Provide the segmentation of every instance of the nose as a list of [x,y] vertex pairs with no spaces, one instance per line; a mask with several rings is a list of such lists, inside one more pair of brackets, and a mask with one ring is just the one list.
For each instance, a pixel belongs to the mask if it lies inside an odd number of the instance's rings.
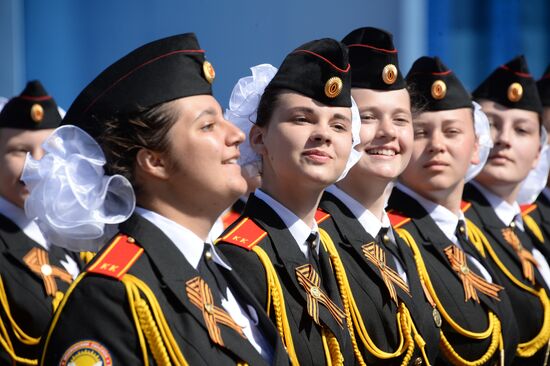
[[436,153],[444,151],[445,146],[444,143],[442,133],[438,131],[433,131],[430,136],[428,148],[430,152]]
[[330,143],[332,139],[331,136],[331,132],[330,127],[328,122],[326,122],[320,121],[314,125],[314,127],[310,137],[313,141],[317,142],[326,143]]
[[377,138],[387,138],[391,140],[395,139],[396,135],[396,127],[392,119],[388,117],[384,117],[380,123],[379,123],[376,135]]
[[510,142],[511,134],[510,128],[500,125],[502,126],[494,127],[492,129],[492,136],[494,143],[495,146],[502,146],[500,147],[510,146]]
[[243,131],[241,130],[231,122],[226,120],[224,120],[226,127],[226,137],[227,145],[229,146],[238,145],[242,143],[245,139],[246,137]]

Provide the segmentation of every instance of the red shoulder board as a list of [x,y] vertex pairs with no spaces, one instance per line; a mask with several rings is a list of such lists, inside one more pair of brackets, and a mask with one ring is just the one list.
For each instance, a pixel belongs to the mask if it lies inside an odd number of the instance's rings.
[[120,280],[143,253],[143,248],[135,244],[135,242],[133,238],[121,234],[117,236],[109,246],[92,265],[91,265],[85,270],[88,272],[99,274],[115,278]]
[[233,210],[229,210],[229,211],[225,213],[222,217],[222,220],[224,229],[228,228],[231,224],[232,224],[240,217],[240,213],[237,212]]
[[528,204],[520,205],[520,208],[522,215],[527,215],[537,208],[537,205],[534,203],[530,204]]
[[462,212],[464,213],[471,207],[471,203],[470,202],[462,201],[461,202],[461,203],[460,207]]
[[330,214],[326,212],[319,208],[318,208],[315,214],[315,219],[317,224],[321,224],[324,221],[330,217]]
[[241,221],[229,232],[221,238],[221,241],[236,245],[246,249],[250,250],[266,236],[267,236],[267,232],[262,229],[255,223],[247,217]]
[[391,210],[387,212],[391,224],[393,228],[398,228],[411,220],[411,219],[407,217],[400,214],[393,210]]

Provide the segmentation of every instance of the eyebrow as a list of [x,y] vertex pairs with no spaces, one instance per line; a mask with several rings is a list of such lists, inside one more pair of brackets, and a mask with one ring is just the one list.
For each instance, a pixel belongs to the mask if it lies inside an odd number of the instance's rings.
[[337,113],[333,115],[333,119],[339,119],[344,120],[348,122],[351,122],[351,119],[350,118],[339,113]]
[[200,118],[206,115],[215,116],[217,113],[216,109],[215,109],[212,107],[208,107],[208,108],[200,112],[199,115],[193,120],[196,121],[200,119]]

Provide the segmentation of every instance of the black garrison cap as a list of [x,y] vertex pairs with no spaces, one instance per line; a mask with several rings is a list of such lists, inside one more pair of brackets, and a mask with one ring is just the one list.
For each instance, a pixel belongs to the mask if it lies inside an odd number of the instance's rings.
[[522,54],[510,61],[506,64],[499,67],[490,74],[477,88],[473,93],[474,99],[487,99],[498,103],[509,108],[521,109],[542,113],[542,106],[535,81],[529,72],[526,60]]
[[35,80],[27,83],[26,87],[19,96],[14,97],[8,101],[0,113],[0,128],[11,128],[27,130],[54,129],[60,125],[62,119],[58,110],[58,107],[55,101],[46,91],[40,81]]
[[276,89],[288,89],[302,94],[328,106],[351,107],[351,80],[350,65],[348,59],[348,51],[345,45],[333,39],[326,38],[309,42],[299,47],[286,56],[278,71],[266,88],[266,91]]
[[102,120],[122,115],[141,111],[147,108],[184,97],[199,95],[211,95],[211,84],[215,76],[214,70],[211,64],[205,60],[205,51],[200,49],[196,36],[191,33],[173,36],[151,42],[136,49],[109,66],[90,83],[84,89],[75,100],[67,112],[62,124],[72,124],[82,128],[95,137],[102,128]]
[[415,61],[406,77],[406,81],[412,90],[411,97],[414,106],[426,111],[434,111],[449,110],[463,108],[473,108],[470,95],[456,76],[438,57],[431,57],[423,56]]
[[391,90],[404,89],[406,85],[400,70],[399,71],[398,53],[394,46],[392,34],[381,29],[370,27],[363,27],[355,30],[348,34],[342,41],[349,49],[349,58],[352,69],[352,87],[380,90]]

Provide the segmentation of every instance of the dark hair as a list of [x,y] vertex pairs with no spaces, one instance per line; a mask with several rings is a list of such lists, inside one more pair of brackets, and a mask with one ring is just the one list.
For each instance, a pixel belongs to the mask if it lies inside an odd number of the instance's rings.
[[276,108],[278,104],[278,99],[280,95],[285,90],[281,89],[275,89],[266,88],[260,99],[257,112],[256,125],[260,127],[264,127],[267,126],[272,117],[273,113]]
[[100,133],[97,139],[105,154],[107,162],[104,169],[108,175],[119,174],[127,178],[131,183],[136,193],[140,190],[135,180],[135,163],[137,153],[141,148],[145,148],[160,152],[167,152],[169,145],[168,132],[176,122],[178,116],[172,106],[174,102],[166,102],[134,113],[116,116],[103,122],[104,128]]

